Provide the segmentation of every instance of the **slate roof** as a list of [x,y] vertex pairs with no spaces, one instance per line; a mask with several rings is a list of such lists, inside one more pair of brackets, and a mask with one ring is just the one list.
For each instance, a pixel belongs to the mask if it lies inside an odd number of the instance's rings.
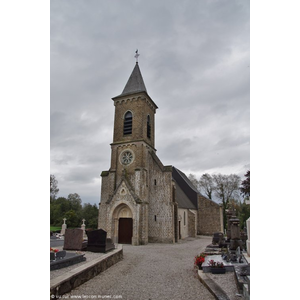
[[152,101],[152,103],[156,110],[158,107],[155,103],[151,98],[147,92],[147,90],[139,67],[138,62],[137,62],[121,94],[117,96],[112,98],[112,100],[115,100],[121,97],[129,95],[133,95],[139,93],[146,93],[148,99]]
[[178,207],[181,208],[193,209],[195,210],[197,209],[193,203],[192,203],[188,197],[180,187],[178,183],[175,181],[176,190],[175,195],[175,201],[178,203]]
[[186,175],[175,167],[173,167],[172,170],[172,177],[175,182],[176,187],[175,198],[179,208],[198,209],[198,196],[199,192],[197,190],[192,184]]
[[122,92],[118,97],[131,94],[142,92],[146,92],[147,94],[147,90],[138,64],[137,62]]
[[197,190],[185,174],[181,171],[173,166],[172,169],[172,177],[175,182],[176,187],[175,198],[179,208],[198,209],[198,194],[215,204],[219,204],[203,195]]

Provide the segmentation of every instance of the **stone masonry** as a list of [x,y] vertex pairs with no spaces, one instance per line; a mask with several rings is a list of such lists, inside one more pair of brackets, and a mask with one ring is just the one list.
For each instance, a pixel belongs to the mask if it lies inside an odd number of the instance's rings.
[[198,214],[198,224],[197,228],[198,234],[205,235],[213,235],[214,232],[223,232],[223,223],[222,206],[221,206],[213,201],[199,194],[198,199],[198,207],[199,205]]
[[[220,213],[218,205],[199,199],[198,203],[192,203],[187,192],[177,184],[178,188],[177,196],[172,173],[174,168],[170,166],[164,166],[157,156],[155,146],[155,115],[157,106],[148,94],[139,68],[137,62],[123,91],[120,95],[113,98],[115,108],[113,141],[111,145],[111,160],[109,170],[102,172],[101,199],[99,210],[98,227],[107,231],[107,237],[112,239],[114,243],[125,240],[133,245],[142,245],[150,242],[173,243],[178,241],[179,236],[178,205],[177,200],[182,198],[181,209],[187,209],[188,234],[195,237],[196,233],[209,234],[215,231],[219,231]],[[197,213],[198,205],[203,207]]]

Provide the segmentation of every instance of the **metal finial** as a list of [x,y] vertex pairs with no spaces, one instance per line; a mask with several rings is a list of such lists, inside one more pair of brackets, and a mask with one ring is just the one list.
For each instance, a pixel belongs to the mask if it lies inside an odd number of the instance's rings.
[[138,52],[138,48],[135,53],[136,53],[134,57],[136,58],[136,63],[138,63],[138,57],[140,54]]

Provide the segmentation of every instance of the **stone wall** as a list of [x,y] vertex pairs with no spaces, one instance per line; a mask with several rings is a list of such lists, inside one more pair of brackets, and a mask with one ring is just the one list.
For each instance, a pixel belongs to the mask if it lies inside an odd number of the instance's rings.
[[183,239],[189,236],[188,227],[189,223],[188,216],[188,209],[178,208],[178,212],[180,223],[180,231],[181,237],[179,238]]
[[148,152],[149,180],[149,197],[148,199],[149,203],[148,236],[149,242],[175,243],[174,205],[175,205],[172,199],[172,193],[173,189],[172,184],[172,171],[170,168],[164,167],[155,154]]
[[[156,107],[152,100],[145,93],[141,93],[134,96],[125,96],[121,98],[115,100],[115,109],[114,128],[114,132],[113,143],[122,142],[133,141],[143,139],[153,147],[154,147],[155,136],[155,122],[154,115],[156,111]],[[128,110],[132,113],[132,134],[126,135],[124,137],[123,132],[124,116]],[[147,136],[147,116],[150,115],[151,133],[150,139]]]
[[107,253],[97,259],[95,259],[75,269],[76,271],[73,270],[51,280],[50,283],[50,293],[52,297],[50,299],[56,298],[60,298],[60,296],[71,291],[71,290],[75,288],[99,274],[109,268],[109,267],[123,259],[123,249],[121,245],[118,245],[118,248]]
[[188,213],[188,236],[192,237],[196,237],[197,229],[197,225],[196,227],[197,221],[197,211],[195,210],[190,210],[189,208]]
[[198,219],[197,234],[206,235],[211,235],[215,232],[223,232],[223,226],[222,207],[218,204],[211,200],[201,195],[198,195]]

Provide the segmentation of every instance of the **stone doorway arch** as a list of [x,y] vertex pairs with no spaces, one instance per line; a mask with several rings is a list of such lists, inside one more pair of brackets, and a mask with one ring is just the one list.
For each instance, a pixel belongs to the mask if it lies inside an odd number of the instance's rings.
[[114,236],[117,243],[128,244],[132,244],[133,228],[133,217],[132,212],[128,205],[127,205],[123,203],[116,207],[113,213],[114,225]]

